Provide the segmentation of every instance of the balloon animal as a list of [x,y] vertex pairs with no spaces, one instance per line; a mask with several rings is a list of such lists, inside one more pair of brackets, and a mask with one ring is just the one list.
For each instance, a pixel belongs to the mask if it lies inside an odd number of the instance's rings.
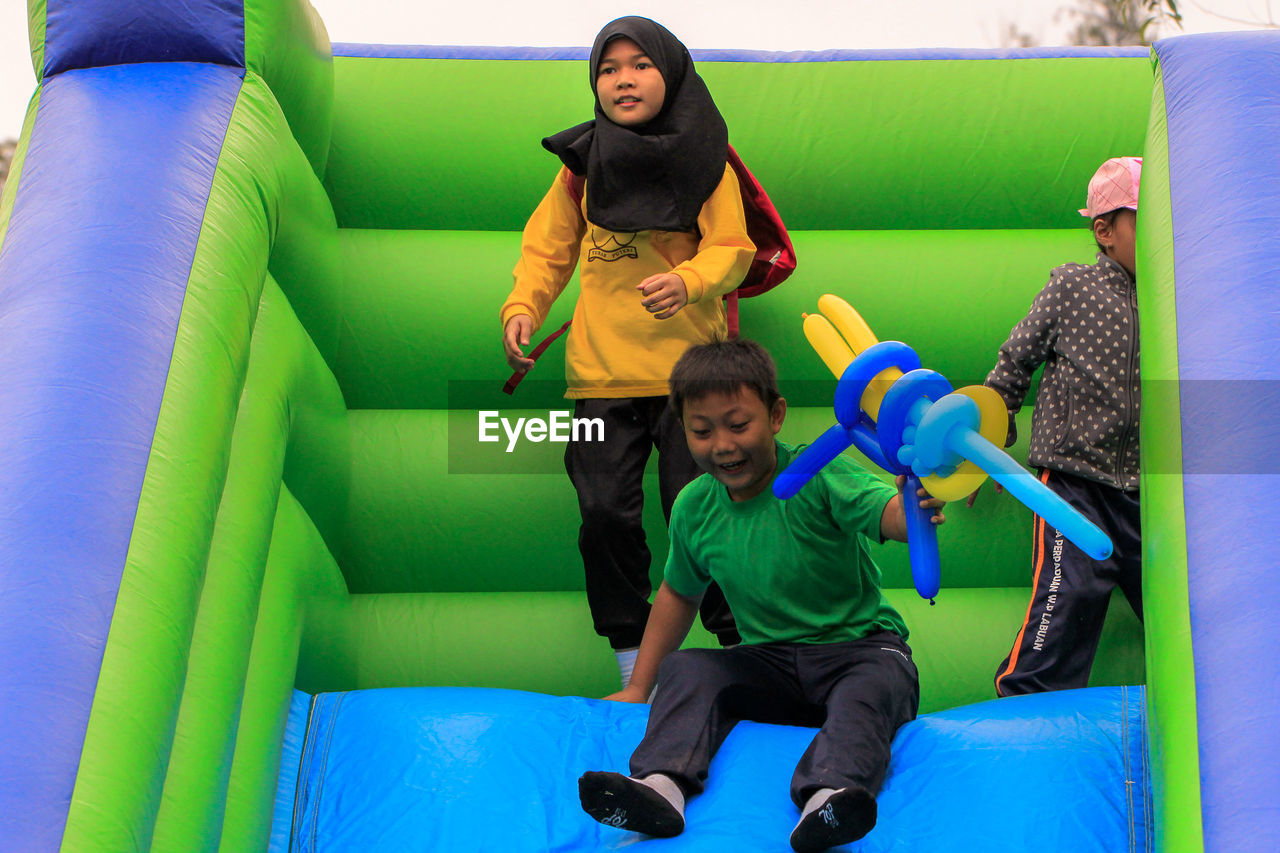
[[837,422],[812,443],[774,480],[773,491],[781,499],[791,498],[822,468],[852,444],[885,471],[908,476],[904,492],[912,576],[918,593],[932,602],[940,587],[940,569],[935,527],[929,522],[933,511],[921,508],[913,497],[922,485],[929,494],[951,502],[973,492],[989,475],[1094,559],[1105,559],[1112,552],[1112,541],[1099,529],[1002,450],[1007,433],[1007,411],[997,392],[982,385],[954,389],[940,373],[923,368],[915,350],[897,341],[879,342],[859,314],[841,298],[828,293],[819,299],[819,314],[805,314],[804,331],[812,347],[839,380],[833,401]]

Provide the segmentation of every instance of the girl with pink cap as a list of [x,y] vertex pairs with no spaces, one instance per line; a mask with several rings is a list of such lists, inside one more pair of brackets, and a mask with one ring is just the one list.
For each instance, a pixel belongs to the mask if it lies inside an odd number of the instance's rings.
[[1033,518],[1033,595],[1010,652],[996,672],[995,687],[1000,696],[1086,686],[1113,588],[1119,586],[1138,618],[1142,618],[1141,557],[1139,513],[1139,351],[1136,294],[1136,220],[1142,159],[1118,156],[1103,163],[1090,181],[1083,216],[1089,217],[1099,251],[1095,265],[1067,264],[1056,268],[1024,318],[1011,330],[985,383],[1001,394],[1011,414],[1008,445],[1014,443],[1013,415],[1020,409],[1037,367],[1045,365],[1033,413],[1029,463],[1040,469],[1040,479],[1109,535],[1115,546],[1113,556],[1100,562],[1089,557],[1038,516]]

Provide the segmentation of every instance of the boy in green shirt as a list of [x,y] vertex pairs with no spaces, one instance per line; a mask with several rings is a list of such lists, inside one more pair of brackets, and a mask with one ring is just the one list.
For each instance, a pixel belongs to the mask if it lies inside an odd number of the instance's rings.
[[[900,478],[897,492],[846,457],[837,457],[788,502],[777,499],[769,488],[775,475],[794,458],[796,450],[775,440],[787,413],[771,358],[759,344],[737,339],[694,346],[676,363],[670,380],[673,409],[679,413],[692,455],[705,473],[680,492],[671,515],[671,550],[629,685],[609,699],[644,703],[657,684],[646,733],[630,760],[631,775],[588,771],[578,782],[583,810],[603,823],[656,836],[673,836],[684,830],[684,800],[702,790],[712,756],[739,719],[821,727],[796,769],[790,792],[802,815],[789,840],[796,851],[816,851],[862,838],[876,823],[876,795],[888,766],[890,743],[898,727],[916,716],[919,690],[904,623],[880,593],[880,573],[867,552],[867,540],[907,539]],[[702,593],[713,580],[720,585],[736,617],[743,644],[735,648],[678,650],[692,624]],[[940,507],[943,503],[922,493],[921,507]]]

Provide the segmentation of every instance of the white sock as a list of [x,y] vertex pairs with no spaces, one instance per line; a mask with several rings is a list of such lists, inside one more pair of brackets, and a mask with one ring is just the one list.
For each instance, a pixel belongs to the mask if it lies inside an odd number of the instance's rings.
[[638,651],[638,647],[637,648],[623,649],[614,651],[621,677],[621,683],[623,688],[628,686],[632,675]]
[[636,781],[651,788],[659,793],[683,816],[684,815],[685,799],[682,791],[678,784],[668,775],[657,773]]
[[821,788],[814,792],[807,801],[802,811],[801,819],[816,809],[822,806],[831,795],[835,793],[837,789],[827,788]]

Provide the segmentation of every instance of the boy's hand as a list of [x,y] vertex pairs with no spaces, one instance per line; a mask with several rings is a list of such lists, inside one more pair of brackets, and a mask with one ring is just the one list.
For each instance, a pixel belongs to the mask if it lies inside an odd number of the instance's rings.
[[629,685],[620,691],[604,697],[605,700],[640,704],[644,704],[648,698],[640,689],[631,685]]
[[643,295],[642,304],[647,311],[654,315],[656,319],[666,319],[673,316],[688,303],[688,293],[682,278],[673,272],[651,276],[643,280],[636,288]]
[[523,373],[533,367],[535,363],[533,359],[525,357],[521,347],[528,346],[532,332],[533,321],[531,316],[526,314],[512,316],[504,328],[503,339],[504,354],[509,365],[513,370]]
[[[917,491],[918,504],[921,508],[932,509],[939,509],[944,506],[946,502],[929,494],[922,486]],[[898,475],[894,480],[900,495],[902,494],[907,480],[906,475]],[[941,512],[936,512],[931,518],[932,524],[939,525],[945,523],[945,515]],[[907,500],[904,494],[903,501]]]

